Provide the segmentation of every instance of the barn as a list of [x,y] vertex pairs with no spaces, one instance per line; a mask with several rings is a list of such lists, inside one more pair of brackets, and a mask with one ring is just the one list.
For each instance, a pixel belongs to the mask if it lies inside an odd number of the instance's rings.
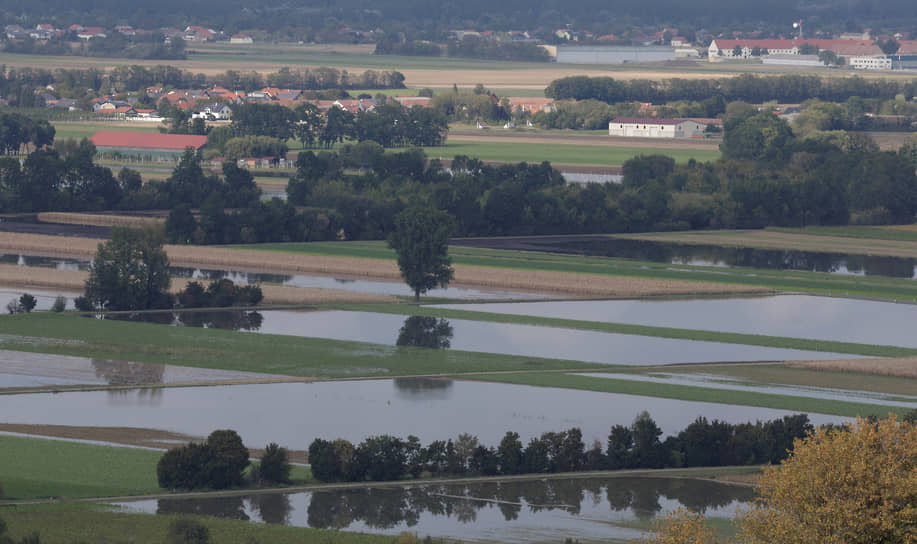
[[616,118],[609,122],[609,136],[657,138],[680,138],[703,137],[706,125],[700,122],[689,119],[632,118]]

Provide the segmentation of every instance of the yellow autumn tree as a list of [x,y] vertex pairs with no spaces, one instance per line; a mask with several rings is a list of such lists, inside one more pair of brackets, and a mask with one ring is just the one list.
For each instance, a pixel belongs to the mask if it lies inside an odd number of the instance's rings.
[[892,414],[889,418],[877,421],[858,420],[844,429],[819,430],[804,439],[796,441],[792,454],[781,465],[767,468],[759,483],[759,498],[752,508],[740,515],[738,542],[745,544],[806,544],[817,543],[850,544],[882,543],[893,544],[917,544],[917,424],[901,422]]
[[714,544],[716,540],[714,531],[706,525],[706,521],[703,515],[683,508],[679,508],[660,518],[654,525],[653,534],[650,538],[642,540],[642,544]]

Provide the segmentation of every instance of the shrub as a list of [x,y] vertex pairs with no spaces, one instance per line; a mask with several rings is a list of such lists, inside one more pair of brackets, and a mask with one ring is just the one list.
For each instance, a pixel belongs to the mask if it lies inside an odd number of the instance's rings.
[[67,301],[66,297],[62,296],[58,296],[52,305],[51,310],[57,313],[63,312],[66,308]]
[[27,293],[23,293],[19,299],[19,304],[23,312],[28,313],[32,311],[35,307],[37,303],[36,298],[32,295]]
[[210,542],[210,534],[208,528],[198,521],[190,519],[180,518],[170,522],[166,539],[166,544],[206,544]]
[[286,449],[275,443],[269,443],[266,448],[260,464],[260,480],[269,483],[289,483],[290,479],[290,472],[292,467],[288,461],[288,453]]

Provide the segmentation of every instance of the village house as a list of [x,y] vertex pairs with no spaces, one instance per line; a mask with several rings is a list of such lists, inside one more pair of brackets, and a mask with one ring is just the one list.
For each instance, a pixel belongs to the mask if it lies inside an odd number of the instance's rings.
[[788,39],[714,39],[708,48],[708,61],[713,62],[730,59],[748,58],[756,55],[765,55],[792,56],[799,55],[803,46],[807,44],[816,48],[820,51],[824,50],[831,51],[836,55],[850,60],[856,58],[859,68],[886,66],[884,61],[867,61],[866,58],[879,58],[885,56],[881,49],[871,40],[807,39]]
[[528,97],[507,97],[503,98],[508,102],[511,114],[518,112],[526,114],[533,114],[539,112],[551,113],[557,111],[554,99],[550,98]]
[[230,44],[252,44],[253,40],[251,36],[246,34],[235,34],[230,37]]

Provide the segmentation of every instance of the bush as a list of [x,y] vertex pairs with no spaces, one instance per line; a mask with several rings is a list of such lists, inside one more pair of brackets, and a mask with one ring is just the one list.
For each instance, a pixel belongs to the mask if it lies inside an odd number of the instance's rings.
[[213,432],[203,444],[190,443],[183,447],[170,449],[160,459],[157,465],[157,476],[160,487],[171,489],[185,489],[206,488],[220,489],[242,484],[243,473],[249,462],[249,454],[237,432],[230,430],[219,430]]
[[62,296],[58,296],[52,305],[51,310],[57,313],[63,312],[66,308],[67,301],[66,297]]
[[23,312],[20,302],[16,299],[11,299],[7,304],[6,308],[9,314],[18,314]]
[[190,519],[181,518],[170,522],[166,539],[166,544],[206,544],[210,542],[210,534],[208,528],[198,521]]
[[32,294],[25,293],[20,296],[19,300],[19,304],[22,310],[26,313],[31,312],[35,307],[37,303],[36,299]]
[[230,280],[225,278],[212,281],[206,289],[198,282],[189,282],[186,287],[178,296],[179,305],[186,308],[245,306],[251,306],[256,305],[262,301],[263,295],[261,288],[256,285],[249,285],[237,286]]
[[290,472],[292,467],[288,461],[288,453],[286,449],[277,445],[276,443],[269,443],[265,449],[265,452],[261,460],[259,472],[260,480],[267,483],[289,483],[290,479]]

